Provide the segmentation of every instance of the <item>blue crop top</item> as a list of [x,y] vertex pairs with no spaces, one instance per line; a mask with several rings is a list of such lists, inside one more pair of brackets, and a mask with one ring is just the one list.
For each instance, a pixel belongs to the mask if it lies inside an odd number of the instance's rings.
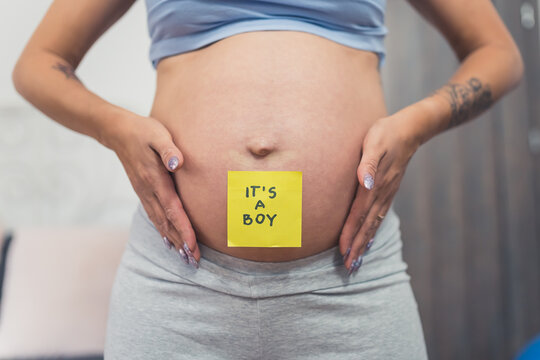
[[353,48],[371,51],[379,56],[379,68],[384,64],[385,52],[383,43],[387,30],[384,23],[386,0],[173,0],[146,0],[148,19],[148,29],[151,40],[150,59],[155,69],[161,58],[194,50],[232,35],[245,32],[267,30],[291,30],[311,33]]

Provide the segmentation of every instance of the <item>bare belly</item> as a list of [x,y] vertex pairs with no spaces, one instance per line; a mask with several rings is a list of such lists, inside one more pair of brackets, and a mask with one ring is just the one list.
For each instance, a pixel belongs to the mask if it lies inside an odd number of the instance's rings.
[[[378,118],[386,115],[386,111],[375,54],[350,48],[311,34],[289,31],[266,31],[239,34],[225,39],[199,50],[163,59],[157,67],[157,89],[151,116],[159,120],[169,129],[175,142],[184,155],[184,165],[173,176],[183,204],[194,228],[198,242],[235,257],[257,261],[287,261],[313,255],[336,245],[358,185],[356,170],[360,160],[362,140],[372,123]],[[229,170],[286,170],[303,171],[302,210],[302,246],[297,248],[227,247],[227,175]]]

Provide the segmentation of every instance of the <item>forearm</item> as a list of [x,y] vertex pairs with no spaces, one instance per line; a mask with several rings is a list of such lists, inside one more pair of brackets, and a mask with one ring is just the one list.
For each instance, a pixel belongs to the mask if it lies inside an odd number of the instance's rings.
[[405,108],[399,112],[407,113],[406,119],[414,137],[416,137],[420,145],[436,135],[460,125],[476,117],[490,107],[505,94],[517,86],[523,74],[523,65],[518,49],[512,50],[495,46],[484,46],[474,51],[462,61],[460,66],[446,84],[427,97]]
[[67,61],[52,53],[43,50],[25,54],[21,57],[13,71],[12,77],[16,89],[24,98],[49,117],[68,128],[91,137],[109,148],[108,134],[116,131],[121,126],[120,122],[134,115],[128,111],[109,103],[88,90],[77,77],[72,66]]

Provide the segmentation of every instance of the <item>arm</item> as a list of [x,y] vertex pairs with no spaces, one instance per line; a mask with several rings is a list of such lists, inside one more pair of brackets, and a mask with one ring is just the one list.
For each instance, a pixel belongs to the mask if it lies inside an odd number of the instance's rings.
[[[130,8],[135,0],[55,0],[30,39],[17,62],[12,74],[13,81],[16,89],[23,97],[52,119],[68,128],[91,137],[116,152],[129,178],[149,217],[155,225],[169,248],[174,244],[185,260],[190,262],[196,267],[200,254],[193,229],[180,200],[169,172],[177,171],[183,165],[183,156],[174,143],[168,130],[156,119],[141,116],[109,103],[88,90],[76,76],[75,71],[85,54],[95,41]],[[189,259],[183,248],[190,254]]]
[[111,104],[87,90],[75,74],[75,70],[88,50],[99,37],[130,8],[135,0],[85,1],[58,0],[53,2],[21,54],[12,73],[13,82],[17,91],[27,100],[52,119],[73,130],[92,137],[109,147],[104,132],[109,130],[116,120],[134,115],[125,110]]
[[446,84],[427,97],[401,111],[411,112],[412,116],[407,116],[415,124],[409,123],[420,144],[424,143],[434,136],[475,118],[508,92],[516,87],[523,76],[524,68],[522,57],[510,34],[497,13],[491,1],[487,0],[470,1],[466,0],[408,0],[429,22],[437,28],[449,43],[460,62],[460,66]]
[[403,178],[407,164],[419,146],[443,131],[456,127],[476,117],[518,84],[523,75],[524,67],[520,52],[497,13],[490,0],[408,0],[425,18],[441,32],[453,49],[460,62],[460,66],[446,84],[427,97],[389,116],[377,120],[370,128],[363,141],[361,159],[357,172],[360,185],[339,239],[340,251],[344,256],[344,262],[351,275],[361,266],[364,253],[370,248],[377,229],[389,208]]

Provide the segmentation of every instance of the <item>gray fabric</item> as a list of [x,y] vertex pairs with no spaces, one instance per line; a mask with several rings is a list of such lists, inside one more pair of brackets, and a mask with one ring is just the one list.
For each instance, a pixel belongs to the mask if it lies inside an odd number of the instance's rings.
[[134,214],[129,239],[117,272],[111,295],[104,356],[105,360],[128,359],[229,359],[233,360],[252,359],[427,359],[425,343],[417,307],[401,252],[402,244],[398,217],[392,206],[378,230],[373,244],[357,273],[349,278],[337,246],[310,257],[292,261],[271,263],[239,259],[219,252],[199,243],[202,256],[199,269],[185,264],[176,252],[165,247],[159,234],[140,203]]

